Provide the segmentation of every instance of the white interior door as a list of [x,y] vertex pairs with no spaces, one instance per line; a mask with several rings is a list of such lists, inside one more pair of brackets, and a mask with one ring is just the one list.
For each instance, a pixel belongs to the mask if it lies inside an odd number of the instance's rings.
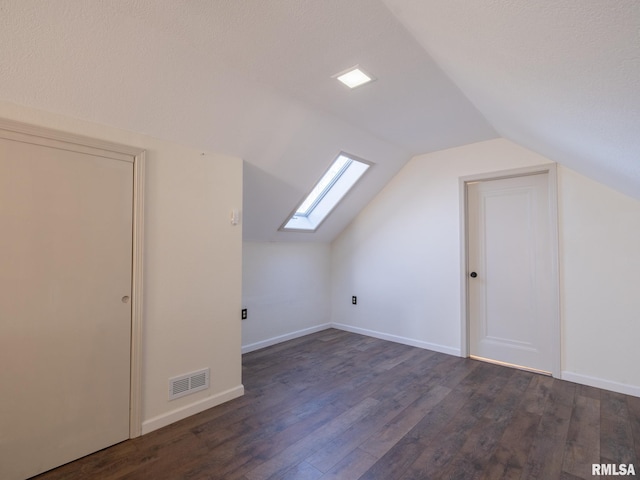
[[6,480],[23,479],[129,438],[129,424],[131,305],[132,233],[133,163],[110,158],[75,145],[49,141],[50,146],[2,138],[0,143],[0,380],[4,390],[0,402],[0,478]]
[[516,177],[467,183],[468,278],[469,346],[471,356],[497,361],[550,373],[554,370],[554,349],[557,333],[554,306],[555,285],[553,271],[553,256],[548,173],[540,173]]

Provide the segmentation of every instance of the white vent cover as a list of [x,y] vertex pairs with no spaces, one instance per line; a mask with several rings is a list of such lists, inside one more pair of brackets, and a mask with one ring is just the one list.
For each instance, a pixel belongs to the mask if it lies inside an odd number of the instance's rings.
[[169,379],[169,400],[171,400],[199,391],[209,388],[209,381],[210,373],[209,368],[205,369],[175,377]]

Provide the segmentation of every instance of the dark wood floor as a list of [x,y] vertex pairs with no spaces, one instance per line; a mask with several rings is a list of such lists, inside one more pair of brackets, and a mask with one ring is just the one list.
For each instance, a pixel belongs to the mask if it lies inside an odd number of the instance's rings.
[[38,480],[113,479],[246,479],[342,479],[408,480],[413,479],[592,479],[592,463],[633,464],[640,477],[640,399],[504,367],[450,356],[331,329],[244,355],[243,370],[245,396],[136,439],[130,440],[37,477]]

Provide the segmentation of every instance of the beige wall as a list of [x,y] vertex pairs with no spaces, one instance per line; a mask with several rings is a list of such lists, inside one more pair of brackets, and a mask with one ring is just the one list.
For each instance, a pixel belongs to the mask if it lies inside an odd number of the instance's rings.
[[[230,225],[229,210],[242,207],[242,159],[209,153],[134,133],[0,102],[0,117],[141,148],[146,150],[144,278],[143,358],[142,403],[143,432],[147,432],[242,394],[241,373],[241,325],[240,321],[241,289],[242,227]],[[209,389],[168,402],[168,378],[207,367],[211,368],[211,385]]]
[[[460,194],[459,177],[489,172],[543,164],[550,160],[504,139],[497,139],[414,157],[332,244],[332,321],[346,329],[453,354],[461,354],[461,283]],[[563,167],[559,167],[559,217],[561,286],[562,378],[633,394],[640,395],[640,377],[634,340],[639,338],[640,284],[640,203]],[[350,303],[351,295],[358,295],[359,305],[354,308]]]

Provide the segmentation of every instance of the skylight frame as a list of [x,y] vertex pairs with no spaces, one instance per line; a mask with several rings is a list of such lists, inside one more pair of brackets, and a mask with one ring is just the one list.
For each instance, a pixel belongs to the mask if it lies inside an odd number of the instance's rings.
[[[360,180],[373,164],[365,160],[344,152],[340,152],[309,193],[298,203],[298,207],[290,214],[280,227],[279,231],[294,232],[303,232],[310,233],[315,232],[338,205]],[[342,157],[348,161],[338,170],[305,211],[299,209],[307,202],[308,198]]]

